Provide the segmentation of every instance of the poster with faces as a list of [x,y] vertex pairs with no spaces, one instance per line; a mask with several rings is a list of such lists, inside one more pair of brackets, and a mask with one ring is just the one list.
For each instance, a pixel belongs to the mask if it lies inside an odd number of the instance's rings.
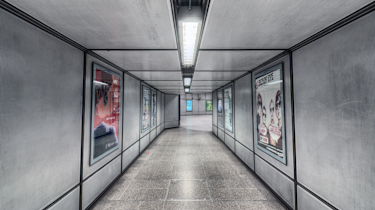
[[144,86],[142,86],[143,88],[143,92],[142,90],[143,95],[142,104],[142,132],[146,131],[149,129],[150,125],[150,90],[148,87]]
[[274,157],[285,164],[286,163],[284,121],[283,89],[282,68],[281,64],[267,70],[256,74],[254,84],[255,84],[254,103],[255,113],[256,119],[254,119],[257,147],[268,154]]

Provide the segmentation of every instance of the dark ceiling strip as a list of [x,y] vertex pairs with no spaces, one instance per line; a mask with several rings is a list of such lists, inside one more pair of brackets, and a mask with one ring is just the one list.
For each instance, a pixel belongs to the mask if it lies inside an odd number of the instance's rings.
[[206,8],[204,10],[204,17],[202,21],[201,32],[199,38],[197,47],[198,49],[196,51],[194,65],[195,68],[197,62],[198,56],[200,49],[199,50],[203,36],[205,25],[207,19],[209,7],[211,1],[209,0],[207,0],[206,4]]
[[130,71],[133,72],[182,72],[179,70],[126,70],[130,72]]
[[253,49],[199,49],[199,51],[280,51],[289,50],[287,49],[267,49],[255,48]]
[[160,81],[181,81],[182,83],[182,80],[143,80],[146,82]]
[[178,49],[116,49],[112,48],[110,49],[90,49],[88,50],[97,51],[178,51]]
[[248,72],[248,70],[194,70],[197,72]]
[[295,51],[307,45],[312,42],[317,40],[344,26],[366,15],[375,10],[375,1],[373,1],[373,2],[369,4],[355,12],[338,21],[322,30],[306,39],[295,45],[288,50],[292,51]]
[[180,65],[181,70],[182,69],[181,52],[180,48],[179,35],[178,31],[177,14],[177,5],[175,8],[173,0],[170,0],[170,1],[172,12],[173,21],[175,34],[176,39],[176,43],[178,52],[178,57]]
[[64,35],[38,20],[24,12],[16,7],[9,3],[4,1],[0,1],[0,8],[1,8],[10,13],[16,16],[48,33],[78,49],[82,51],[86,51],[88,49],[83,46]]

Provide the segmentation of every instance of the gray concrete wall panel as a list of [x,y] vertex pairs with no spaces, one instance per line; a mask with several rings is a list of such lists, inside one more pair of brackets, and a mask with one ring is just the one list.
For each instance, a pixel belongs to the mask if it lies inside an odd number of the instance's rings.
[[141,106],[140,101],[141,99],[140,81],[137,80],[126,74],[124,74],[124,98],[123,131],[123,149],[126,149],[135,142],[139,140],[140,136],[139,132],[140,130],[140,112]]
[[162,93],[162,98],[161,102],[162,106],[161,104],[162,107],[161,112],[162,110],[161,119],[162,119],[161,122],[163,125],[165,121],[165,112],[166,108],[165,103],[165,95],[166,94]]
[[298,181],[310,190],[324,199],[339,209],[372,209],[375,205],[375,181],[374,177],[375,171],[375,143],[374,139],[375,127],[375,97],[374,93],[375,85],[375,73],[374,69],[375,57],[375,31],[373,27],[375,20],[375,13],[373,12],[360,19],[302,48],[294,53],[294,80],[295,98],[297,171]]
[[161,132],[161,126],[158,126],[157,129],[157,134],[158,136]]
[[[291,106],[291,87],[290,72],[290,68],[289,55],[288,55],[266,66],[253,74],[253,77],[257,73],[261,71],[265,70],[283,62],[284,76],[284,110],[285,112],[284,117],[285,121],[286,143],[286,155],[287,153],[286,161],[286,165],[277,160],[260,150],[255,146],[254,150],[256,154],[257,154],[276,167],[291,177],[295,177],[294,176],[293,140],[292,116]],[[256,134],[254,131],[254,139],[256,139]]]
[[235,82],[235,98],[236,100],[234,106],[236,111],[235,114],[235,134],[236,140],[240,142],[247,147],[253,151],[254,150],[253,145],[253,138],[251,138],[253,135],[253,125],[252,120],[253,122],[252,113],[252,94],[251,87],[252,83],[250,74],[236,81]]
[[204,93],[199,93],[199,97],[198,95],[199,100],[205,100],[206,98],[206,94]]
[[318,199],[311,194],[309,193],[299,186],[297,186],[297,191],[298,197],[297,195],[298,203],[297,201],[298,209],[305,210],[318,210],[316,209],[323,210],[332,210],[331,208],[326,205]]
[[79,183],[80,171],[81,131],[82,122],[83,66],[83,53],[75,48],[25,22],[1,9],[0,14],[0,88],[0,131],[1,135],[0,142],[0,209],[42,209]]
[[[110,161],[115,157],[121,153],[122,141],[119,141],[119,148],[97,162],[90,166],[90,161],[91,139],[91,103],[92,81],[92,74],[93,62],[108,69],[118,73],[122,76],[122,73],[112,68],[106,64],[96,59],[89,55],[87,55],[86,64],[86,83],[85,96],[86,94],[85,101],[85,113],[84,118],[85,122],[84,127],[84,143],[83,148],[84,146],[83,163],[83,179],[86,179],[90,175],[96,171],[101,167]],[[128,118],[124,118],[124,120]]]
[[150,134],[148,134],[146,135],[140,139],[140,152],[141,152],[149,145],[150,141]]
[[193,94],[186,94],[185,98],[187,99],[185,100],[192,100],[193,98]]
[[82,203],[83,209],[86,209],[100,194],[121,172],[121,156],[118,156],[117,158],[112,161],[107,165],[96,173],[83,183],[82,188]]
[[212,94],[213,98],[213,116],[212,116],[213,118],[212,123],[213,121],[213,125],[217,126],[217,105],[218,107],[217,102],[217,93],[215,90]]
[[79,201],[80,193],[80,187],[78,187],[75,189],[47,210],[79,210],[80,200]]
[[250,150],[239,143],[237,142],[234,144],[236,144],[235,149],[236,147],[236,155],[242,160],[253,170],[254,170],[254,153]]
[[218,135],[219,139],[223,141],[223,143],[225,139],[224,138],[224,131],[220,129],[218,129]]
[[165,128],[174,128],[179,127],[179,121],[167,121],[169,122],[165,122]]
[[150,142],[151,142],[156,138],[157,134],[157,130],[155,127],[150,133]]
[[126,150],[126,151],[123,152],[122,157],[123,158],[122,165],[122,170],[123,170],[127,167],[128,167],[131,162],[136,158],[140,151],[139,150],[139,141],[137,142]]
[[165,122],[176,121],[180,120],[179,119],[179,99],[178,95],[165,94],[165,111],[166,109],[165,116]]
[[204,99],[200,99],[202,100],[198,100],[198,108],[199,114],[205,114],[206,110],[206,100]]
[[225,143],[234,153],[235,149],[235,141],[232,137],[227,134],[225,134]]
[[185,114],[187,113],[186,110],[187,106],[186,105],[186,100],[181,99],[180,102],[180,112],[181,116],[187,115]]
[[208,115],[212,115],[214,113],[211,111],[206,111],[205,114]]
[[199,94],[191,94],[193,95],[193,99],[196,100],[200,99],[199,98]]
[[217,136],[218,135],[217,132],[217,128],[214,124],[212,127],[213,131],[213,133]]
[[206,100],[212,100],[212,93],[206,93]]
[[186,94],[182,94],[181,96],[180,94],[180,99],[185,99],[186,101]]
[[199,101],[195,99],[191,102],[193,102],[193,110],[192,114],[194,115],[198,115],[199,113]]
[[290,206],[294,209],[296,208],[294,206],[295,202],[294,182],[275,169],[266,162],[261,159],[257,156],[255,156],[255,171],[275,192]]

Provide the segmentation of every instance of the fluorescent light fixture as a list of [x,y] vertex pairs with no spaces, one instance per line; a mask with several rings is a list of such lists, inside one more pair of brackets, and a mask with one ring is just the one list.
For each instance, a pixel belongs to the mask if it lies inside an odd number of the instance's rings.
[[193,60],[194,57],[196,45],[196,41],[198,28],[198,22],[184,22],[182,23],[183,41],[183,64],[186,65],[193,65],[194,59]]
[[93,82],[101,85],[108,86],[108,84],[106,83],[101,82],[97,81],[93,81]]
[[192,81],[191,77],[184,77],[184,86],[190,86],[191,84],[191,79]]
[[190,88],[185,88],[185,93],[186,93],[190,92]]

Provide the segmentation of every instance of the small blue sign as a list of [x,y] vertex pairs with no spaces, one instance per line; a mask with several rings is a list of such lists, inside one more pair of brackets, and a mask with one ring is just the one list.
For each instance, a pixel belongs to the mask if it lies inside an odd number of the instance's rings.
[[192,100],[187,100],[186,103],[187,107],[186,110],[187,112],[191,112],[192,110]]

